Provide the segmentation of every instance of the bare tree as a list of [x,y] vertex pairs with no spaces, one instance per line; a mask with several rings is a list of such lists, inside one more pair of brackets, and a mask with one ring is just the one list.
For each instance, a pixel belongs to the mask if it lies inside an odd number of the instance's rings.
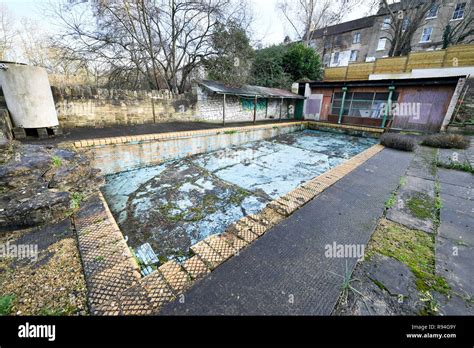
[[474,17],[473,13],[472,8],[469,8],[462,21],[455,22],[453,25],[449,17],[445,24],[443,34],[443,44],[442,48],[445,49],[451,45],[455,45],[461,43],[470,43],[474,42]]
[[311,34],[314,30],[326,27],[338,23],[358,5],[363,2],[360,0],[323,0],[319,1],[315,0],[280,0],[277,7],[295,32],[297,40],[303,41],[307,46],[311,38]]
[[440,0],[401,0],[390,5],[387,0],[382,0],[383,8],[386,12],[389,20],[385,22],[386,28],[382,28],[390,45],[388,56],[396,56],[407,55],[411,50],[411,43],[414,35],[418,28],[419,28],[425,24],[427,14],[433,6],[438,5]]
[[68,1],[55,8],[54,13],[66,29],[55,38],[57,45],[106,67],[111,79],[125,80],[134,86],[144,80],[148,87],[154,89],[166,88],[176,93],[185,91],[189,83],[189,78],[194,70],[199,67],[204,59],[214,53],[211,41],[213,32],[217,25],[229,18],[244,18],[244,9],[230,0],[118,0],[114,1],[99,1],[88,4]]
[[15,19],[13,15],[5,4],[0,3],[0,59],[6,59],[7,54],[13,47],[13,42],[15,37],[17,33],[14,27]]

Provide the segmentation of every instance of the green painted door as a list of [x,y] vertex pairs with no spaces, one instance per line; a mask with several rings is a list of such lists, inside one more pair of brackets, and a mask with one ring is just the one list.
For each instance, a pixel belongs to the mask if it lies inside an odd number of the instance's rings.
[[303,118],[303,110],[304,100],[302,100],[298,99],[297,101],[296,99],[295,114],[294,118],[298,120],[302,120]]

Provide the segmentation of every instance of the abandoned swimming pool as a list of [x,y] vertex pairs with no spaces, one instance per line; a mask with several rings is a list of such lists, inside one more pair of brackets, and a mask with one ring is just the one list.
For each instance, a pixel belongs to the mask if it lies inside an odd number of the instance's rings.
[[304,130],[244,144],[231,146],[220,150],[169,161],[156,165],[108,175],[103,192],[108,204],[129,244],[143,264],[149,266],[158,265],[172,259],[179,262],[188,257],[189,247],[210,235],[223,232],[234,222],[247,215],[259,212],[271,201],[289,192],[301,184],[325,172],[377,143],[377,139],[313,130]]

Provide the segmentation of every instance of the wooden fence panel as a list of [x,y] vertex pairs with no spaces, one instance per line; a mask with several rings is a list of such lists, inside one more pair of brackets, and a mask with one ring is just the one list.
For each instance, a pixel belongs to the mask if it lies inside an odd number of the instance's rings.
[[404,73],[407,62],[407,56],[402,57],[395,57],[379,59],[376,60],[375,65],[374,74],[379,74]]
[[406,72],[410,72],[414,69],[437,68],[443,67],[443,62],[446,54],[446,50],[437,50],[439,51],[417,52],[413,52],[409,54],[408,59],[407,65]]
[[445,67],[466,66],[474,66],[474,45],[458,45],[454,46],[448,47],[447,52],[443,66]]
[[344,81],[346,76],[347,68],[348,67],[337,67],[335,68],[326,68],[324,71],[324,80],[327,81]]
[[352,63],[348,65],[348,67],[346,79],[350,81],[351,80],[368,80],[370,74],[372,74],[374,70],[374,64],[375,63],[372,62],[368,63]]
[[324,81],[364,80],[368,80],[370,74],[390,74],[410,72],[414,69],[420,69],[465,66],[474,66],[474,44],[458,45],[452,46],[445,50],[414,52],[410,53],[407,57],[400,57],[382,58],[370,63],[350,63],[347,67],[327,68],[324,71]]

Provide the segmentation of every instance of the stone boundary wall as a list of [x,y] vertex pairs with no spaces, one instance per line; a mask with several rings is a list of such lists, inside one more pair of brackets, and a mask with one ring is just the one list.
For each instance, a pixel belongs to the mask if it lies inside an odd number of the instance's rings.
[[138,91],[107,89],[84,86],[59,87],[51,86],[61,128],[90,127],[100,127],[120,125],[131,125],[175,121],[189,121],[194,119],[196,100],[194,94],[174,95],[168,91]]
[[[192,92],[180,95],[176,95],[166,90],[158,91],[138,91],[98,88],[87,86],[78,86],[60,87],[52,86],[52,92],[58,115],[60,126],[66,129],[78,127],[101,127],[123,125],[147,124],[174,121],[197,121],[219,123],[223,122],[223,96],[210,93],[203,88],[196,86]],[[280,119],[280,105],[281,107],[281,119],[287,119],[294,118],[295,100],[268,99],[268,107],[265,106],[265,99],[259,99],[256,120]],[[226,122],[246,122],[253,121],[253,100],[249,98],[246,107],[241,97],[233,96],[226,96]]]

